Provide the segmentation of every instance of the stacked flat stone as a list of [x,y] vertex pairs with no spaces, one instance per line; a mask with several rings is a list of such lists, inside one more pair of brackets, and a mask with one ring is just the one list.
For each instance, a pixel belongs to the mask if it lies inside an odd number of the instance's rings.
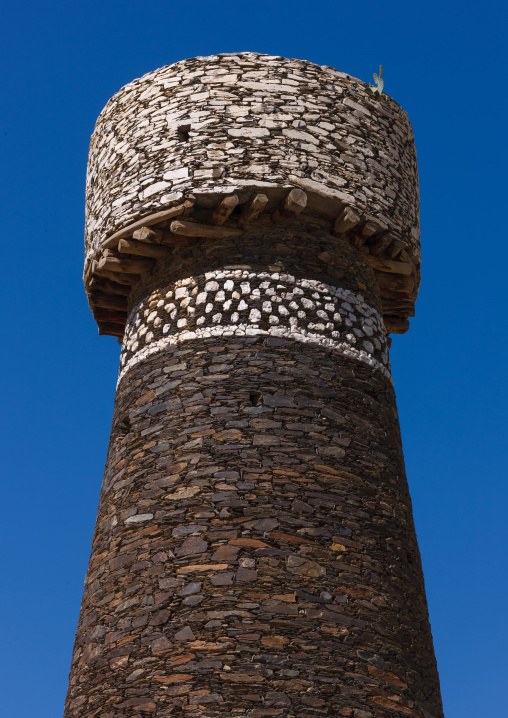
[[149,73],[125,86],[109,102],[98,118],[90,147],[87,187],[86,257],[98,249],[105,237],[141,217],[178,202],[190,190],[198,198],[218,192],[251,191],[253,187],[269,188],[297,186],[321,196],[343,202],[377,217],[409,242],[415,255],[419,257],[419,208],[417,166],[412,129],[405,111],[387,95],[382,103],[367,95],[365,83],[337,70],[303,61],[250,53],[241,53],[185,60]]
[[[87,187],[87,254],[85,278],[91,297],[117,296],[125,303],[125,326],[111,438],[71,670],[65,718],[130,718],[143,716],[252,717],[439,718],[443,716],[420,560],[405,473],[379,280],[376,248],[400,241],[414,267],[418,264],[418,188],[414,146],[407,116],[392,99],[372,99],[361,82],[332,69],[278,57],[241,53],[185,61],[151,73],[120,90],[101,114],[92,140]],[[143,236],[168,247],[147,270],[125,280],[123,263],[114,254],[119,235],[143,224],[158,230]],[[358,218],[356,231],[374,225],[369,252],[350,233],[333,231],[333,220],[347,208]],[[204,236],[223,197],[234,195],[239,201],[214,239]],[[305,192],[302,212],[281,222],[276,210],[295,187]],[[266,209],[251,222],[242,222],[242,214],[259,192],[266,194]],[[97,272],[99,256],[112,256],[118,264],[118,282]],[[190,237],[182,238],[164,213],[177,208]]]

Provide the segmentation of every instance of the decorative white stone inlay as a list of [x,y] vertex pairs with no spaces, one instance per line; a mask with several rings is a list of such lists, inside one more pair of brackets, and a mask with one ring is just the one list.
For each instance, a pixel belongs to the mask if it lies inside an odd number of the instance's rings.
[[[381,316],[360,294],[311,279],[298,279],[289,274],[232,270],[208,272],[204,275],[182,279],[176,282],[173,291],[166,288],[134,308],[127,321],[121,358],[119,380],[130,369],[144,359],[172,345],[187,341],[211,337],[246,336],[268,336],[281,337],[329,348],[341,354],[361,361],[390,377],[386,333]],[[172,300],[165,304],[162,297]]]

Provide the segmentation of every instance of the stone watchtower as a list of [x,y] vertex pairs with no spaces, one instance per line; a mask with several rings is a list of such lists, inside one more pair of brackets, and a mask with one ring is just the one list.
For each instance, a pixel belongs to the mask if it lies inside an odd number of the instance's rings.
[[88,168],[85,285],[100,333],[118,336],[122,349],[112,432],[71,669],[65,718],[260,717],[439,718],[443,715],[420,561],[405,474],[394,390],[391,382],[387,334],[405,332],[414,308],[420,277],[417,166],[411,126],[405,113],[390,97],[373,95],[366,84],[332,68],[251,52],[186,60],[148,74],[119,90],[100,115],[92,138]]

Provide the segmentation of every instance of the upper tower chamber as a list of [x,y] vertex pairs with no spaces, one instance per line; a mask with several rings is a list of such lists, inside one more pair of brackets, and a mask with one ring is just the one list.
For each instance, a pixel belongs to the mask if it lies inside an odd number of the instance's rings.
[[414,144],[408,117],[390,97],[373,95],[365,84],[331,68],[251,52],[187,60],[151,73],[119,90],[101,113],[92,138],[87,183],[85,286],[101,333],[118,336],[122,347],[112,430],[70,674],[65,718],[271,718],[443,718],[420,560],[406,479],[389,359],[389,332],[405,332],[413,312],[419,281],[418,185]]
[[[142,237],[172,248],[183,229],[177,225],[171,233],[171,219],[192,212],[192,218],[208,224],[211,210],[232,194],[239,200],[230,216],[221,216],[221,222],[242,232],[242,218],[257,192],[268,199],[259,211],[269,216],[292,188],[299,188],[307,194],[302,216],[325,219],[334,235],[348,238],[357,253],[368,261],[380,283],[387,331],[406,332],[419,285],[419,206],[417,164],[412,129],[406,113],[390,96],[372,97],[365,83],[335,69],[307,62],[251,53],[240,53],[185,60],[150,73],[122,88],[108,103],[98,119],[91,141],[87,179],[85,285],[101,332],[122,335],[122,301],[107,305],[93,276],[110,277],[110,271],[130,287],[154,268],[155,260],[171,251],[118,243],[121,238],[130,238],[140,225],[164,230],[164,237]],[[140,254],[153,259],[129,262],[129,257]]]

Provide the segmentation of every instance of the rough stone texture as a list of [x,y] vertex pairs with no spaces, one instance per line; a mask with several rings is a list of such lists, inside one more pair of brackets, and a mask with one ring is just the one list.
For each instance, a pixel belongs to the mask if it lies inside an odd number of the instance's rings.
[[308,62],[251,53],[193,58],[156,70],[125,86],[111,99],[99,117],[91,140],[87,182],[86,249],[90,259],[109,235],[140,218],[177,203],[191,190],[201,203],[212,193],[251,192],[253,187],[265,188],[298,186],[312,194],[333,198],[378,218],[408,242],[415,257],[419,256],[418,176],[412,129],[405,111],[388,95],[377,101],[366,93],[367,84],[332,68],[318,66]]
[[[327,218],[311,209],[289,226],[276,225],[264,214],[241,234],[214,241],[196,238],[178,244],[132,284],[121,321],[126,323],[109,451],[72,662],[65,718],[139,718],[150,716],[277,718],[439,718],[443,716],[419,555],[411,512],[382,312],[382,282],[367,251],[363,254],[345,237],[332,236]],[[210,193],[253,186],[253,162],[260,162],[259,179],[288,191],[298,178],[317,183],[313,167],[324,173],[327,192],[342,178],[352,206],[368,198],[369,210],[393,227],[417,228],[417,188],[413,146],[406,116],[392,100],[368,100],[362,83],[336,71],[297,61],[245,53],[184,61],[146,76],[118,93],[101,116],[92,144],[88,187],[89,249],[92,253],[108,234],[192,191],[203,208]],[[347,162],[331,148],[334,133],[351,147]],[[190,123],[188,143],[167,133]]]
[[403,464],[393,390],[389,381],[371,368],[322,348],[276,338],[206,338],[181,348],[173,346],[137,365],[119,384],[113,430],[71,674],[67,716],[189,715],[194,716],[441,716],[439,689],[425,602],[422,576]]
[[[212,242],[195,242],[192,247],[175,249],[171,255],[145,283],[133,301],[124,336],[120,378],[137,362],[170,345],[210,336],[285,336],[297,341],[325,346],[362,361],[390,376],[387,344],[382,317],[376,308],[378,300],[366,287],[375,283],[372,274],[356,256],[348,243],[332,237],[319,220],[300,222],[297,234],[293,228],[274,227],[268,219],[257,221],[256,228],[242,237]],[[331,253],[338,258],[338,267],[329,266],[328,258]],[[166,286],[166,276],[175,276],[174,286]],[[148,299],[144,298],[148,287],[153,287]]]
[[[304,293],[294,308],[284,296],[319,276],[325,291],[315,291],[306,321],[314,319],[317,300],[339,309],[343,337],[353,330],[343,324],[353,315],[374,319],[380,355],[387,350],[372,270],[358,260],[348,242],[331,239],[318,224],[275,229],[267,222],[246,238],[179,248],[139,289],[128,319],[110,448],[72,668],[67,716],[117,717],[137,714],[211,716],[442,716],[420,564],[405,477],[393,388],[384,368],[322,343],[275,336],[260,328],[267,289],[282,299],[266,312],[267,324],[275,306],[287,306],[290,318],[302,310]],[[245,312],[260,306],[259,335],[211,335],[221,324],[215,319],[236,289],[251,301]],[[174,324],[186,317],[197,325],[196,314],[209,334],[181,337],[190,328]],[[342,267],[331,268],[318,257],[332,240]],[[224,326],[230,326],[232,305]]]

